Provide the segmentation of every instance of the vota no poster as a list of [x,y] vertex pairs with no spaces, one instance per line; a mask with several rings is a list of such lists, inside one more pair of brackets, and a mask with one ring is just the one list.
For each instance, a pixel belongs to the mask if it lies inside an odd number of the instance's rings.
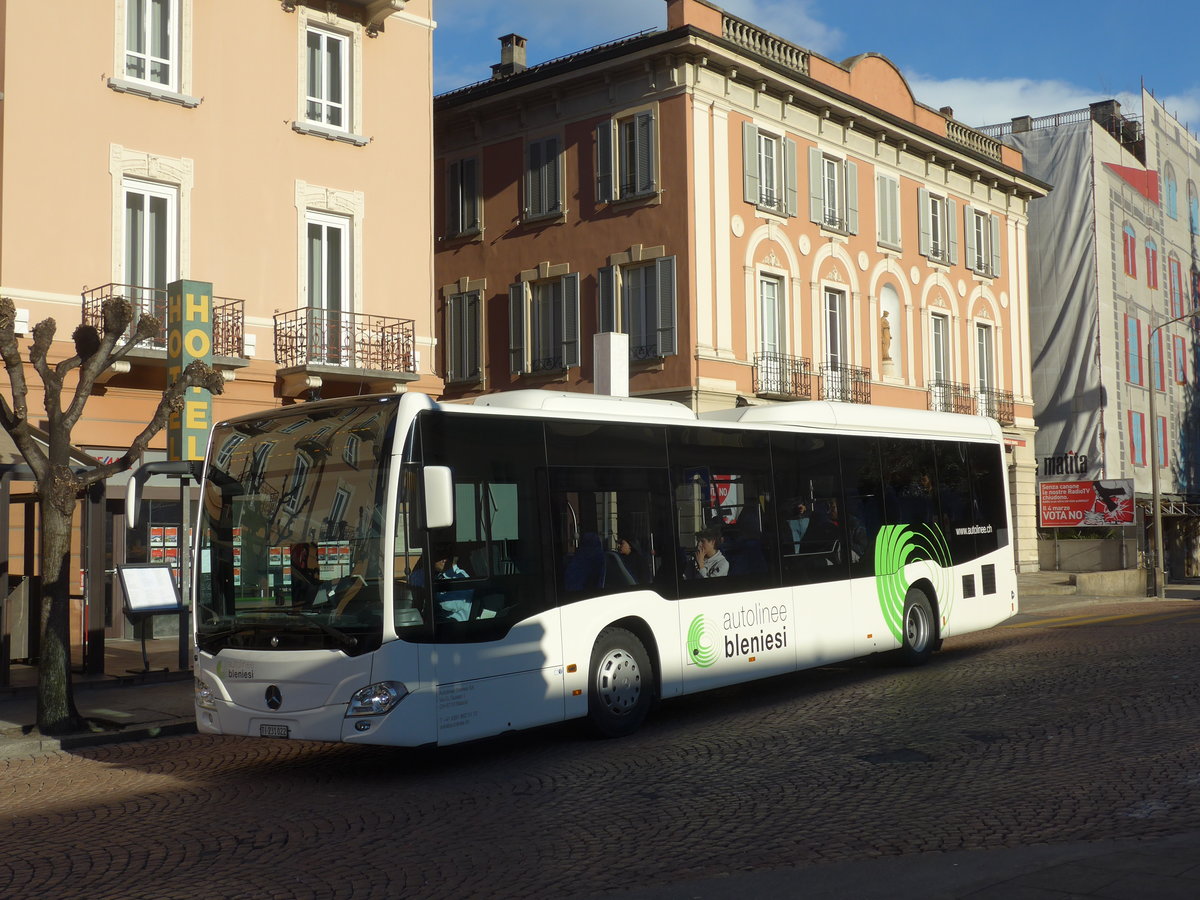
[[1106,481],[1082,481],[1040,482],[1040,527],[1063,527],[1132,525],[1134,520],[1134,489],[1132,480],[1110,480]]

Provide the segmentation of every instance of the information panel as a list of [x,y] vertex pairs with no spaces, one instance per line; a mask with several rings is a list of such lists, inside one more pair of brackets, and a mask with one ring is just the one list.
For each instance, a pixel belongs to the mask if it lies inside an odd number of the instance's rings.
[[158,614],[179,613],[181,606],[181,598],[171,568],[161,564],[129,564],[117,566],[126,600],[127,611],[130,617]]

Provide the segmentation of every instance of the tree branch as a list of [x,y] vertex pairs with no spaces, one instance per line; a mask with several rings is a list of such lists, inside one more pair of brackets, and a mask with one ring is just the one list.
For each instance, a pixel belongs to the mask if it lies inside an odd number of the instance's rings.
[[46,319],[34,326],[33,339],[29,352],[29,360],[42,379],[45,389],[45,409],[53,422],[61,412],[61,397],[62,379],[48,366],[47,357],[56,332],[56,322],[52,319]]
[[80,486],[85,488],[112,475],[129,469],[139,461],[152,438],[165,427],[171,415],[183,409],[185,390],[194,387],[206,388],[214,395],[223,394],[224,380],[220,373],[198,360],[193,360],[166,389],[153,416],[143,430],[132,442],[124,455],[112,463],[97,467],[80,476]]
[[0,422],[32,470],[35,478],[40,482],[48,472],[48,459],[40,446],[33,440],[29,430],[27,400],[28,387],[15,331],[15,306],[10,298],[0,296],[0,353],[9,376],[12,405],[0,396]]

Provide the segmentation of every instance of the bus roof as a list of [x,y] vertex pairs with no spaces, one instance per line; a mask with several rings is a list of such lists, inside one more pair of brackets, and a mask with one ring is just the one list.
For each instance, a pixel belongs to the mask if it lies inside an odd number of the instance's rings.
[[803,401],[803,402],[748,406],[704,412],[698,417],[703,421],[868,431],[986,438],[998,440],[1003,435],[997,422],[987,417],[954,413],[829,401]]
[[522,389],[486,395],[475,399],[474,405],[534,411],[555,412],[588,416],[597,414],[639,419],[647,418],[696,421],[696,414],[683,404],[668,400],[600,395],[577,392],[546,391],[534,389]]

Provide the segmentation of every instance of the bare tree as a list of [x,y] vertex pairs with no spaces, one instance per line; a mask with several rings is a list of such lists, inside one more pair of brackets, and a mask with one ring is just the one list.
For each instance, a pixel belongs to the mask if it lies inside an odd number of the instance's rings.
[[[41,641],[38,674],[37,727],[44,734],[62,734],[84,725],[75,707],[70,670],[69,574],[72,518],[82,491],[138,463],[152,437],[164,428],[171,414],[182,409],[185,389],[198,386],[219,395],[223,389],[223,378],[209,366],[194,360],[167,387],[151,419],[118,460],[77,473],[70,465],[72,432],[99,377],[139,343],[162,333],[162,323],[152,316],[141,315],[129,339],[117,346],[133,318],[130,302],[120,296],[105,301],[102,308],[102,329],[83,323],[73,331],[74,355],[52,366],[47,359],[56,331],[56,322],[49,318],[35,325],[27,360],[44,387],[48,442],[44,449],[30,434],[26,369],[15,332],[15,308],[10,298],[0,298],[0,354],[8,374],[11,400],[0,394],[0,421],[33,472],[41,507],[40,555],[42,571]],[[67,386],[73,372],[75,384]]]

